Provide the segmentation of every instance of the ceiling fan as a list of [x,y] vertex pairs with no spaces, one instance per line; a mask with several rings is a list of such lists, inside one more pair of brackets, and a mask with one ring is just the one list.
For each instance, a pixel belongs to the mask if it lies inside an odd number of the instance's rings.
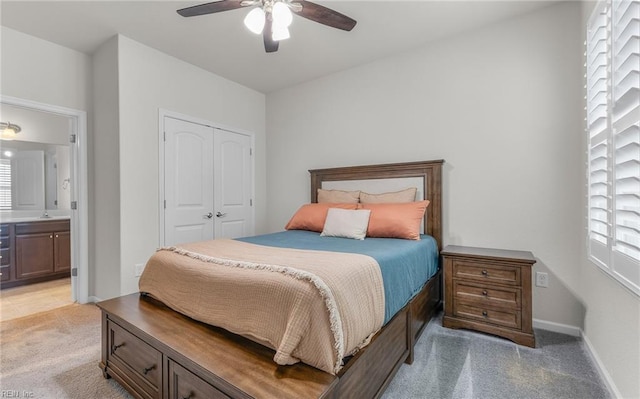
[[357,22],[351,18],[329,8],[304,0],[221,0],[176,10],[183,17],[196,16],[255,6],[245,17],[244,23],[251,31],[257,34],[263,34],[264,45],[267,53],[278,51],[279,41],[289,38],[289,32],[288,28],[292,20],[292,12],[305,18],[328,26],[347,31],[351,31]]

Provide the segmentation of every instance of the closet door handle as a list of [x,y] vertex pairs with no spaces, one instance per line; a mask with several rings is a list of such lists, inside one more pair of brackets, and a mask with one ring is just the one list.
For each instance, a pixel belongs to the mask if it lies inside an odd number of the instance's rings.
[[218,212],[216,213],[216,217],[220,218],[225,216],[228,214],[224,213]]
[[203,216],[203,218],[211,219],[213,217],[213,213],[211,212],[209,212],[209,213]]

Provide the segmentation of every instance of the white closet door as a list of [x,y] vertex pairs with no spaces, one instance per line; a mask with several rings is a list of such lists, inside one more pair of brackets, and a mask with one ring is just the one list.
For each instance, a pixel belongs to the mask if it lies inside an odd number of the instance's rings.
[[253,179],[252,172],[252,153],[250,136],[218,129],[216,129],[214,143],[214,173],[215,223],[216,238],[235,238],[254,235],[252,199]]
[[171,118],[165,116],[164,120],[165,134],[165,161],[164,168],[165,190],[165,240],[164,245],[173,245],[181,243],[213,239],[214,233],[213,193],[214,189],[213,164],[213,128],[198,124]]

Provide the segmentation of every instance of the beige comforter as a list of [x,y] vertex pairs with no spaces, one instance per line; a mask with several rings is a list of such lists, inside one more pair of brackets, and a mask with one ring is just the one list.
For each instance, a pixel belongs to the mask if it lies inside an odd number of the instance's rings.
[[149,260],[139,282],[140,291],[151,295],[175,310],[195,319],[220,327],[258,342],[275,350],[274,362],[283,365],[304,362],[334,375],[340,370],[343,358],[367,344],[372,335],[381,328],[384,318],[384,291],[379,266],[373,258],[363,255],[269,247],[224,239],[187,244],[158,250]]

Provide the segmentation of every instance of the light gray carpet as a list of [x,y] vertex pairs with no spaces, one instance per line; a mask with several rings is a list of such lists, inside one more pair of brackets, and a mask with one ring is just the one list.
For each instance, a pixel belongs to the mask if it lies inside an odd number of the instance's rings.
[[[609,395],[577,338],[545,331],[536,331],[537,348],[533,349],[520,346],[499,338],[467,331],[444,329],[438,317],[429,324],[416,346],[416,360],[412,366],[403,365],[382,398],[389,399],[434,398],[438,399],[459,398],[499,399],[512,398],[550,398],[608,399]],[[98,365],[100,358],[100,311],[93,305],[73,305],[31,316],[0,323],[0,390],[15,391],[22,397],[54,399],[74,398],[83,399],[131,398],[116,382],[104,379]]]
[[4,397],[43,399],[59,399],[68,398],[87,399],[132,398],[114,381],[104,379],[98,365],[101,354],[100,342],[101,338],[100,326],[101,318],[99,309],[93,304],[81,305],[74,304],[60,308],[0,323],[0,386]]
[[511,398],[516,399],[609,399],[610,395],[584,348],[580,338],[541,330],[535,330],[536,348],[528,348],[497,337],[465,330],[454,330],[441,327],[441,314],[430,322],[416,346],[415,362],[411,365],[403,364],[382,399],[438,398],[501,399]]

